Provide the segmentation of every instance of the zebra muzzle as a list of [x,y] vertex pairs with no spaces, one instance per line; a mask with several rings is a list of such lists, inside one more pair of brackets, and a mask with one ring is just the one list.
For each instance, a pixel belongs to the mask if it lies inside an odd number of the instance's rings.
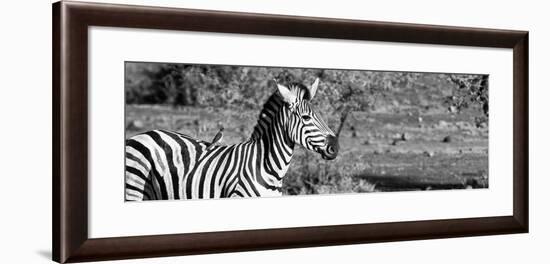
[[326,160],[331,160],[336,158],[339,150],[339,147],[338,138],[334,136],[330,135],[326,137],[326,146],[323,151],[321,151],[322,158]]

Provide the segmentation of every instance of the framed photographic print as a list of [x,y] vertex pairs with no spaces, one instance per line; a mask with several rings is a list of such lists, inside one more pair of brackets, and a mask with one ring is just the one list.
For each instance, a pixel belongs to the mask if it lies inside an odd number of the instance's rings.
[[528,32],[518,31],[440,26],[121,5],[60,2],[53,4],[53,259],[61,263],[69,262],[332,245],[528,232]]

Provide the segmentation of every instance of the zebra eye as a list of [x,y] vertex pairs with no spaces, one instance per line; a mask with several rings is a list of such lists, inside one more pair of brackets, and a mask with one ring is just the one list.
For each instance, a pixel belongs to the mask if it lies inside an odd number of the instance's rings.
[[308,115],[302,115],[302,119],[305,121],[310,121],[311,119],[312,118]]

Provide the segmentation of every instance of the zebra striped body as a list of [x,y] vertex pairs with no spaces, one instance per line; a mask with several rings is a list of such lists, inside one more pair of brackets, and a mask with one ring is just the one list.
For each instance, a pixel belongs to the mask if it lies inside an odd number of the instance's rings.
[[[291,90],[296,96],[291,103],[281,94],[281,90],[270,97],[261,112],[258,122],[250,139],[242,143],[228,146],[214,145],[179,133],[162,130],[155,130],[133,136],[126,141],[126,189],[125,198],[129,201],[139,200],[178,199],[203,199],[229,197],[242,197],[277,196],[281,195],[282,180],[290,164],[295,143],[299,144],[310,150],[322,153],[327,147],[326,137],[334,134],[315,115],[304,96],[305,87],[300,86]],[[308,111],[315,117],[308,128],[300,115]]]

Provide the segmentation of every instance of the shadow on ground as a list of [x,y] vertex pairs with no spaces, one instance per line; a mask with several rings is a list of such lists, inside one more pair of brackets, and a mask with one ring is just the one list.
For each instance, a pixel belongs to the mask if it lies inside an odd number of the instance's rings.
[[449,181],[449,179],[442,181],[435,178],[430,178],[407,175],[384,175],[366,174],[353,176],[357,178],[363,179],[376,186],[376,190],[381,191],[401,191],[424,190],[438,190],[461,189],[470,189],[487,188],[488,186],[486,179],[484,179],[482,174],[470,173],[463,173],[453,181]]

